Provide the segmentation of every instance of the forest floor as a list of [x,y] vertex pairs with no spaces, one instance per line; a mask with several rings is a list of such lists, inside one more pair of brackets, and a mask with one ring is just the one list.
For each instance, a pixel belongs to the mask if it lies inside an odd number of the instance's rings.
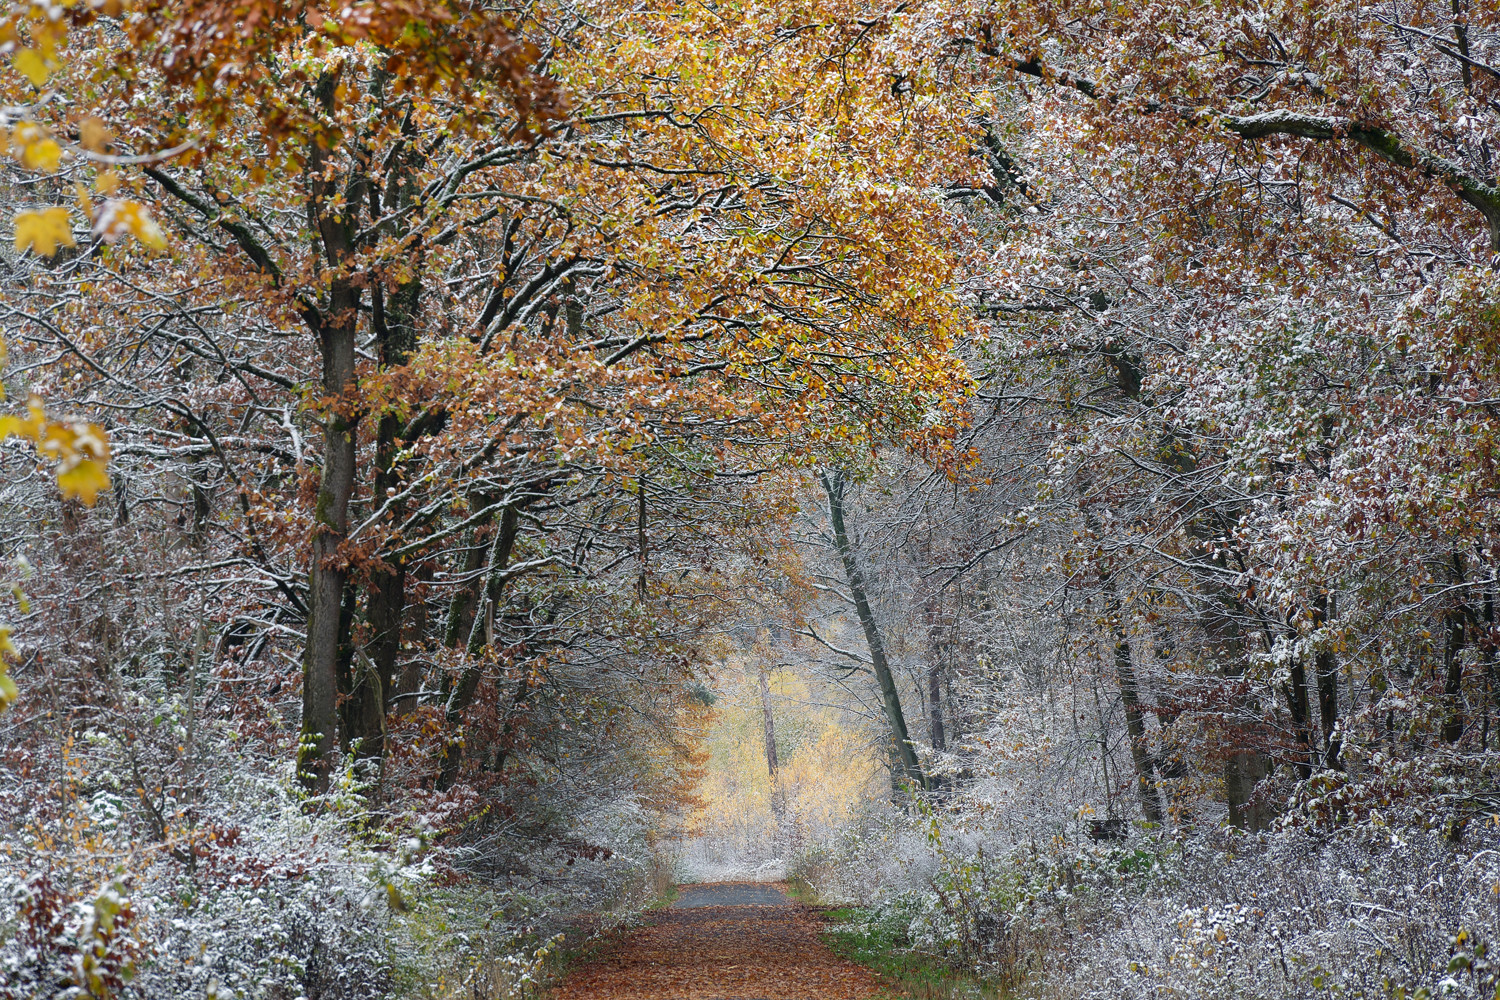
[[872,1000],[895,995],[870,971],[836,955],[822,942],[822,921],[818,910],[790,902],[776,887],[761,883],[714,883],[684,886],[672,905],[600,951],[593,959],[566,977],[554,995],[555,1000],[848,1000]]

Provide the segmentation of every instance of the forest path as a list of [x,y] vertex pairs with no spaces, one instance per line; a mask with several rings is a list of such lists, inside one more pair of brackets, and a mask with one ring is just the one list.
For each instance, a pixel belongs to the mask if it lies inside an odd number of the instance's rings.
[[555,996],[556,1000],[862,1000],[891,995],[871,972],[834,955],[819,938],[820,922],[814,910],[790,902],[776,887],[762,883],[710,883],[682,887],[680,899],[565,979]]

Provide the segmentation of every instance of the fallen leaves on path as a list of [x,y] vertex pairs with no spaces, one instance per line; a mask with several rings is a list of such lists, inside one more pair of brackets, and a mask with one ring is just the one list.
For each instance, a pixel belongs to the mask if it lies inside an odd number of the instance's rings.
[[815,910],[790,904],[778,906],[752,905],[699,906],[669,909],[655,916],[648,925],[631,932],[589,964],[569,976],[554,995],[556,1000],[865,1000],[884,995],[879,979],[870,971],[834,955],[820,940],[821,923]]

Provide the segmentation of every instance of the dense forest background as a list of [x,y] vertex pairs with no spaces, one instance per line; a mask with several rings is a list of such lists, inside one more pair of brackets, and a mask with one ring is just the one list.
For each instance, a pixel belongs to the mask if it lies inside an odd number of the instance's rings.
[[864,903],[907,946],[1026,997],[1500,997],[1500,674],[1500,469],[1500,8],[1483,3],[762,0],[653,4],[420,0],[14,0],[0,8],[3,183],[16,239],[0,256],[5,412],[0,428],[0,550],[10,591],[0,645],[0,997],[505,997],[536,990],[561,930],[584,912],[622,920],[680,878],[783,875],[826,900]]

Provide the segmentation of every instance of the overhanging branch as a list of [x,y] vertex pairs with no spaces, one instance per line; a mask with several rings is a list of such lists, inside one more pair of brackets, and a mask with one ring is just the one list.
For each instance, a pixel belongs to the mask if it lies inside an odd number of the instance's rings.
[[[1392,164],[1420,171],[1445,183],[1457,197],[1479,210],[1487,222],[1492,252],[1500,255],[1500,186],[1486,182],[1452,161],[1431,152],[1390,130],[1340,117],[1331,117],[1281,110],[1241,117],[1203,109],[1179,109],[1180,115],[1207,123],[1218,122],[1228,131],[1250,140],[1283,134],[1325,142],[1346,137]],[[1069,88],[1095,100],[1111,100],[1094,81],[1049,67],[1037,60],[1008,59],[1005,64],[1014,71]],[[1144,109],[1149,112],[1166,110],[1170,105],[1150,101]],[[987,54],[998,55],[992,48]]]

